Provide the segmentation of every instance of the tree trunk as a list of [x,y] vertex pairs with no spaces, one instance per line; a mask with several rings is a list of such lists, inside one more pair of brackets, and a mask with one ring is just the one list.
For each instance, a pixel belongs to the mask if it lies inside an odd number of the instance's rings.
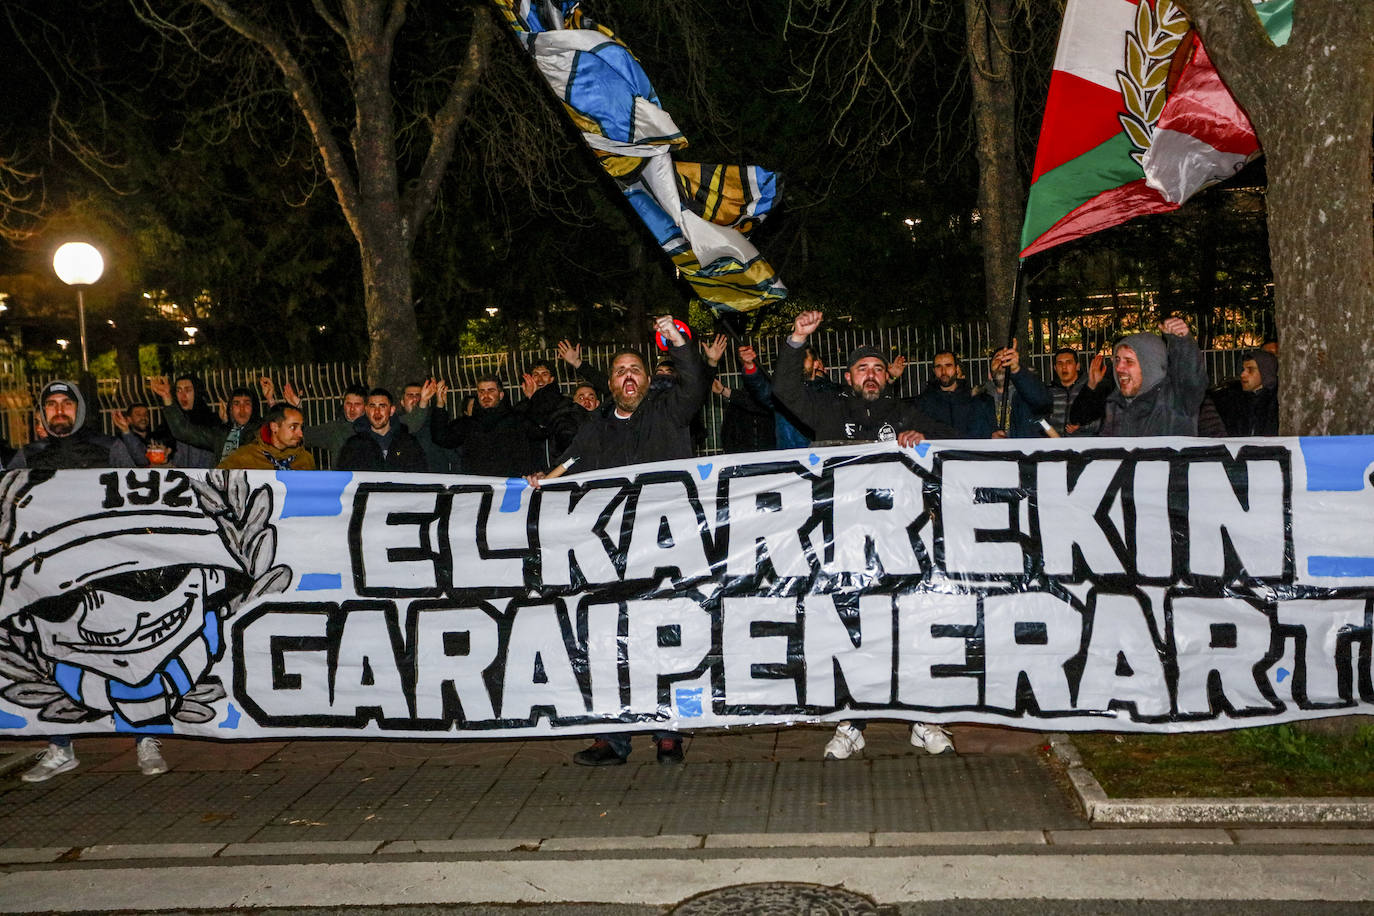
[[1374,156],[1370,151],[1374,111],[1374,4],[1347,0],[1303,0],[1296,7],[1291,38],[1285,47],[1275,48],[1261,28],[1249,0],[1182,0],[1221,76],[1250,117],[1264,151],[1268,178],[1267,217],[1282,363],[1296,368],[1280,372],[1281,431],[1289,436],[1367,433],[1369,404],[1374,398],[1374,374],[1364,371],[1374,333]]
[[[1017,163],[1015,105],[1012,58],[1009,46],[1012,26],[1011,0],[964,0],[973,96],[973,109],[979,177],[978,201],[981,221],[987,314],[998,346],[1011,321],[1019,247],[1019,235],[1024,216],[1024,191]],[[1015,335],[1025,343],[1024,314],[1020,315]]]

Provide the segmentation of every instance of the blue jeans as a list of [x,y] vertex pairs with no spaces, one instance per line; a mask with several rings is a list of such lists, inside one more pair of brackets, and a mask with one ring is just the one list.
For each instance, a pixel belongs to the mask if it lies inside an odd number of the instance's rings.
[[[634,733],[617,733],[597,736],[597,740],[603,740],[607,742],[617,755],[623,758],[627,758],[632,750],[631,740]],[[653,738],[656,741],[667,739],[682,739],[682,733],[671,732],[652,732]]]

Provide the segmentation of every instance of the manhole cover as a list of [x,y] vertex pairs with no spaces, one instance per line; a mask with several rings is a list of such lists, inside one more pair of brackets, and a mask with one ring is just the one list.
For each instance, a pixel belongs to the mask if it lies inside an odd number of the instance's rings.
[[745,914],[752,916],[878,916],[888,911],[866,896],[842,889],[813,884],[773,882],[731,886],[706,892],[682,902],[671,911],[672,916],[738,916]]

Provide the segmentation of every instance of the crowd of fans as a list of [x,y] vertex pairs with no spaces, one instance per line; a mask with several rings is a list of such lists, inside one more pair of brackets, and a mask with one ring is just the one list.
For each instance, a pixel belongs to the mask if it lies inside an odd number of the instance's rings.
[[[798,315],[770,374],[747,343],[736,348],[743,384],[731,389],[717,377],[729,341],[722,334],[697,346],[684,333],[684,326],[665,315],[654,323],[663,355],[652,362],[634,350],[616,352],[604,371],[583,359],[580,346],[564,340],[557,351],[579,379],[569,398],[557,384],[554,364],[536,362],[520,377],[521,400],[513,403],[500,376],[479,377],[474,395],[452,404],[447,384],[434,378],[405,385],[398,398],[385,388],[347,388],[335,420],[306,425],[300,392],[263,377],[258,390],[233,389],[221,416],[210,407],[203,386],[193,377],[150,379],[148,388],[161,407],[162,425],[154,426],[151,404],[134,404],[111,414],[117,435],[107,437],[88,421],[86,399],[71,381],[51,381],[39,394],[37,438],[10,457],[7,468],[173,467],[308,470],[316,467],[312,449],[329,454],[331,466],[339,470],[460,473],[540,481],[573,469],[578,473],[699,455],[707,440],[702,408],[713,393],[725,402],[720,433],[725,452],[747,452],[851,441],[894,441],[907,448],[925,439],[1111,436],[1277,436],[1277,342],[1245,355],[1241,376],[1209,392],[1202,354],[1183,319],[1168,318],[1155,333],[1131,333],[1087,363],[1074,349],[1057,350],[1048,386],[1023,361],[1015,343],[990,355],[988,377],[975,386],[965,375],[960,353],[935,353],[931,378],[916,398],[898,398],[894,392],[907,361],[865,345],[850,351],[838,384],[809,340],[824,319],[817,310]],[[603,735],[573,758],[583,765],[623,764],[631,749],[628,735]],[[25,779],[44,780],[77,765],[69,740],[57,739]],[[863,748],[863,722],[841,722],[824,751],[829,758],[847,758]],[[954,750],[945,729],[916,722],[910,741],[933,754]],[[683,760],[682,736],[664,731],[653,735],[660,763]],[[167,770],[153,738],[139,740],[140,767],[149,775]]]

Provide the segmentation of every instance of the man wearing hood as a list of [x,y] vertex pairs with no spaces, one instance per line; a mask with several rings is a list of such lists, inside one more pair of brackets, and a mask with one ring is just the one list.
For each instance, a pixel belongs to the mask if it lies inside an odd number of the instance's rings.
[[274,406],[265,418],[264,433],[260,440],[240,446],[219,463],[218,467],[224,469],[252,469],[286,471],[295,470],[315,470],[314,458],[304,445],[304,416],[300,410],[283,402]]
[[1240,378],[1211,392],[1212,399],[1229,436],[1277,436],[1279,432],[1279,415],[1277,394],[1278,382],[1278,359],[1271,353],[1262,349],[1249,352],[1244,357]]
[[508,402],[500,379],[491,374],[477,379],[475,398],[468,402],[463,417],[451,418],[445,408],[434,407],[430,422],[432,439],[436,445],[446,448],[463,448],[463,473],[504,478],[523,476],[545,469],[542,447],[545,431],[525,413],[516,411]]
[[1095,359],[1089,378],[1089,388],[1081,394],[1071,410],[1071,421],[1082,424],[1101,416],[1102,422],[1098,436],[1111,437],[1196,436],[1198,412],[1205,394],[1208,381],[1204,359],[1184,320],[1173,316],[1159,324],[1163,336],[1142,332],[1126,335],[1114,345],[1111,376],[1115,383],[1115,390],[1106,382],[1103,366]]
[[67,380],[53,380],[42,389],[38,402],[38,419],[47,435],[25,446],[15,453],[7,468],[71,469],[135,467],[134,461],[123,441],[86,429],[87,407],[84,397],[75,383]]
[[355,423],[355,433],[344,444],[339,454],[338,469],[350,471],[390,471],[421,473],[428,471],[428,464],[420,443],[404,425],[395,421],[396,407],[390,391],[384,388],[374,388],[369,392],[364,413]]
[[171,387],[165,377],[150,379],[149,388],[162,399],[164,420],[174,436],[178,441],[210,452],[216,465],[239,447],[257,441],[261,428],[256,396],[251,389],[240,387],[232,390],[229,397],[228,420],[222,423],[194,422],[183,409],[179,400],[174,400]]
[[[65,380],[54,380],[46,385],[40,393],[38,418],[48,436],[27,445],[15,454],[7,469],[29,468],[50,470],[135,467],[134,462],[123,442],[85,428],[86,406],[84,398],[76,384]],[[34,766],[20,777],[27,782],[40,782],[75,768],[78,762],[69,736],[54,736]],[[138,739],[136,747],[140,768],[145,775],[157,775],[167,771],[168,767],[161,755],[159,741],[146,735]],[[77,578],[58,562],[51,567],[66,572],[68,580]],[[11,532],[6,540],[16,540]]]
[[995,406],[991,398],[983,391],[975,391],[967,380],[960,375],[960,359],[954,352],[946,350],[935,354],[932,364],[932,376],[925,389],[916,400],[917,405],[927,416],[955,429],[958,438],[990,438],[996,426]]
[[[176,377],[172,388],[177,404],[187,420],[194,426],[212,427],[222,422],[209,405],[204,386],[199,377],[188,375]],[[208,450],[178,440],[177,451],[178,466],[185,468],[213,468],[219,459],[217,455]]]

